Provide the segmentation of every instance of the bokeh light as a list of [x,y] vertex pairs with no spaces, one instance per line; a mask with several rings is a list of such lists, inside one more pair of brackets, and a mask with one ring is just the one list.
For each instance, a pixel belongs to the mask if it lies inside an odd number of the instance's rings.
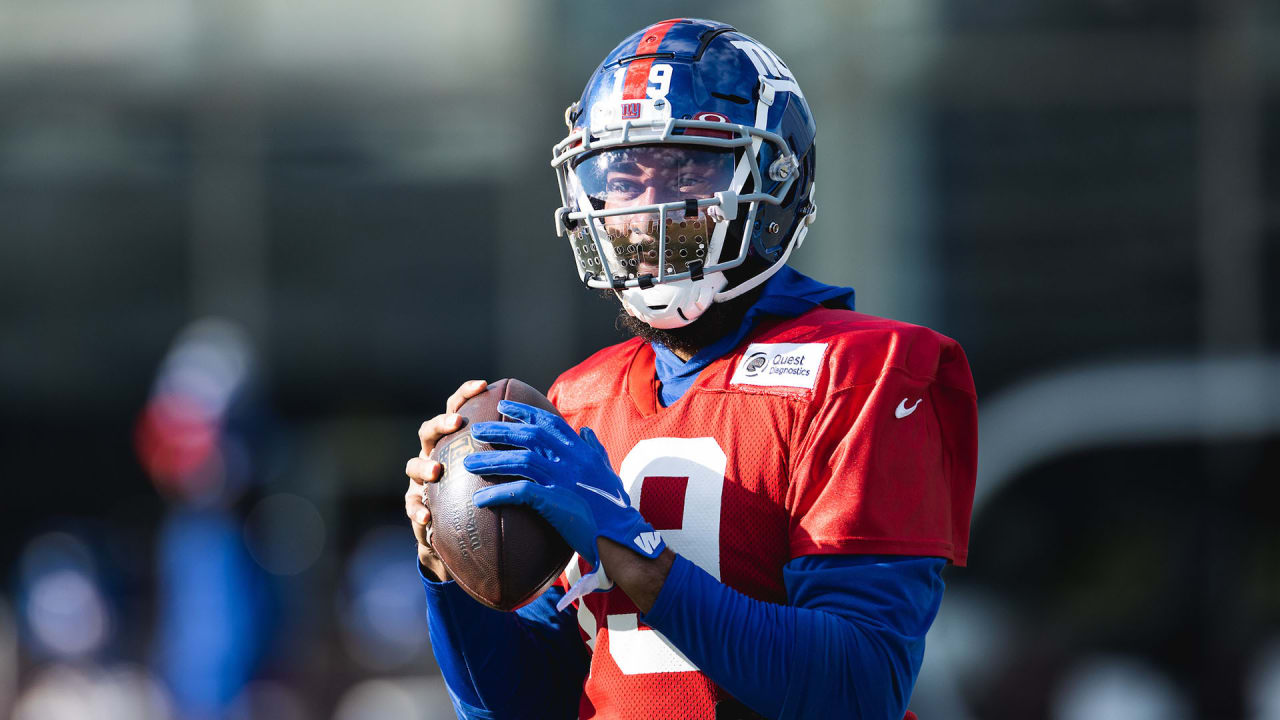
[[32,637],[43,651],[56,658],[76,659],[95,653],[108,641],[112,627],[111,610],[98,584],[95,567],[86,545],[75,537],[58,531],[38,537],[29,543],[21,557],[21,579],[23,591],[23,620]]
[[69,569],[52,571],[38,578],[32,587],[27,601],[27,615],[34,637],[53,654],[69,658],[81,657],[99,649],[107,639],[109,630],[109,617],[102,594],[85,573]]
[[410,538],[403,527],[378,527],[366,533],[357,546],[347,565],[346,582],[339,600],[344,640],[348,650],[362,665],[374,670],[393,670],[422,655],[429,646],[427,630],[424,621],[421,581],[414,570],[416,555],[405,539]]
[[386,718],[413,718],[421,720],[450,720],[456,717],[443,682],[438,677],[426,679],[381,679],[364,681],[349,688],[341,697],[332,716],[334,720],[382,720]]
[[18,700],[13,713],[13,720],[147,720],[171,720],[173,716],[172,706],[163,685],[147,669],[133,665],[120,665],[105,670],[64,665],[55,665],[40,672]]
[[1187,720],[1193,716],[1190,702],[1171,679],[1149,664],[1134,658],[1114,657],[1088,657],[1067,674],[1056,691],[1051,712],[1052,720]]

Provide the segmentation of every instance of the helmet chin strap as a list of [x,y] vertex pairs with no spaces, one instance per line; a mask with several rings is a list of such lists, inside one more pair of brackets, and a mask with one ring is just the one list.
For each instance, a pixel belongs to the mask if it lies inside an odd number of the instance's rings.
[[[627,313],[656,329],[668,330],[686,326],[702,315],[716,301],[717,293],[727,285],[727,279],[722,272],[715,272],[695,281],[686,278],[645,289],[631,288],[615,292]],[[653,309],[651,305],[662,305],[661,309]]]

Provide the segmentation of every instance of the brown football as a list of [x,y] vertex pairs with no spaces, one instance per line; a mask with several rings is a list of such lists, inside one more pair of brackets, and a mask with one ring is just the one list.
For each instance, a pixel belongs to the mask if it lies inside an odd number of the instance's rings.
[[472,422],[511,420],[497,411],[497,403],[505,398],[554,412],[556,407],[539,391],[516,379],[502,379],[490,384],[485,392],[465,402],[458,412],[464,419],[463,427],[439,441],[431,456],[445,467],[439,482],[427,484],[427,502],[431,517],[431,543],[452,576],[467,593],[486,606],[505,611],[514,610],[539,596],[567,565],[574,551],[540,515],[525,506],[475,507],[471,496],[478,490],[496,484],[522,479],[510,476],[479,476],[469,473],[461,463],[470,453],[511,447],[480,442],[470,435]]

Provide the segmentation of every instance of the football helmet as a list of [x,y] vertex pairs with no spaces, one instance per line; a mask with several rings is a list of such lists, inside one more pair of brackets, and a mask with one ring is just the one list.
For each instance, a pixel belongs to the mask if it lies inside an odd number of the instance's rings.
[[554,215],[558,235],[569,237],[580,279],[589,287],[615,290],[627,312],[658,329],[687,326],[715,302],[730,300],[760,285],[784,264],[814,221],[814,119],[803,94],[787,65],[765,46],[725,24],[701,19],[672,19],[637,31],[612,50],[592,75],[582,95],[564,112],[569,134],[553,148],[552,165],[557,174],[562,203]]

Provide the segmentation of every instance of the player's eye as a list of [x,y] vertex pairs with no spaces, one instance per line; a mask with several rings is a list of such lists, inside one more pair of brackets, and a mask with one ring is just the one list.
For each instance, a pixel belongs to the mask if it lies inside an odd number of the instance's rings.
[[701,189],[708,184],[707,178],[699,175],[686,174],[679,177],[677,182],[677,186],[681,191],[685,193],[696,190]]
[[628,199],[633,198],[642,193],[643,188],[640,183],[624,178],[616,178],[609,178],[606,184],[606,191],[611,198],[620,199]]

